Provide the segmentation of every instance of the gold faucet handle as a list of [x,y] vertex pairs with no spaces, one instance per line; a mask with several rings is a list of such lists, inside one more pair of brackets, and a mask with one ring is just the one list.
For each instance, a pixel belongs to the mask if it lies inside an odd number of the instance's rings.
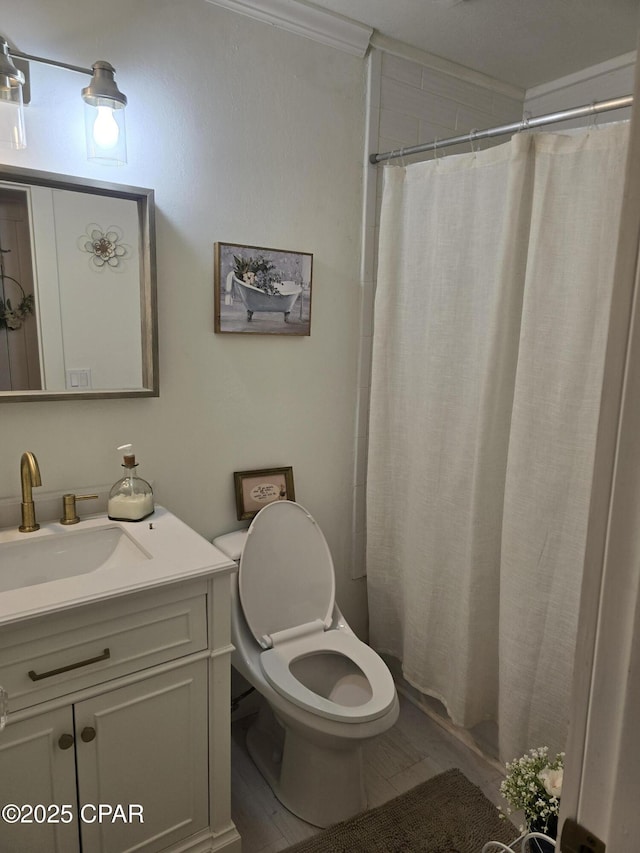
[[72,493],[63,494],[63,516],[60,520],[61,524],[69,525],[78,523],[80,519],[76,511],[76,501],[95,499],[99,498],[97,494],[80,495],[76,495]]

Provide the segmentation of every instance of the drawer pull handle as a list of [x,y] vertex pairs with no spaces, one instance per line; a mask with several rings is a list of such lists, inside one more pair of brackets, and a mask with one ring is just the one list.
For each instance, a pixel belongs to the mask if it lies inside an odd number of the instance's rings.
[[95,728],[89,726],[82,729],[81,734],[81,740],[86,743],[88,743],[94,740],[96,736],[96,732]]
[[102,654],[92,658],[68,665],[39,674],[32,670],[28,672],[29,678],[34,682],[63,673],[101,661],[108,660],[110,657],[110,648],[105,648]]
[[67,733],[63,733],[60,737],[58,741],[58,745],[61,750],[66,750],[72,747],[74,743],[74,739],[73,735]]

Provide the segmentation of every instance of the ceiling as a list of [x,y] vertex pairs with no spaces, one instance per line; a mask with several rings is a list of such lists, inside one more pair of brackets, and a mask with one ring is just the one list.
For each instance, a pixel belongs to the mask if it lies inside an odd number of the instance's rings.
[[382,34],[525,89],[559,78],[636,49],[636,39],[640,18],[640,0],[312,0],[312,4],[370,26]]

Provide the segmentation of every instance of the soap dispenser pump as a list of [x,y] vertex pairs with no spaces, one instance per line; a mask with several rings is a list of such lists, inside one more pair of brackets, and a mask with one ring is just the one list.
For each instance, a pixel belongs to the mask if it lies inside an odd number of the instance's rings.
[[151,515],[154,511],[154,505],[153,490],[147,481],[137,476],[136,471],[137,465],[132,444],[126,444],[116,448],[124,452],[122,465],[125,469],[125,476],[116,482],[109,493],[108,504],[108,517],[113,520],[126,521],[140,521]]

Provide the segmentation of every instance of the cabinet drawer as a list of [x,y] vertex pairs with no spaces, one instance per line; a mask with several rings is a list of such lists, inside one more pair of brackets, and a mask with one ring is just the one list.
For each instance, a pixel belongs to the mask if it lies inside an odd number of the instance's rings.
[[203,592],[166,588],[149,594],[137,595],[92,605],[7,628],[0,633],[0,682],[9,693],[10,710],[14,711],[205,649],[207,642],[206,596]]

